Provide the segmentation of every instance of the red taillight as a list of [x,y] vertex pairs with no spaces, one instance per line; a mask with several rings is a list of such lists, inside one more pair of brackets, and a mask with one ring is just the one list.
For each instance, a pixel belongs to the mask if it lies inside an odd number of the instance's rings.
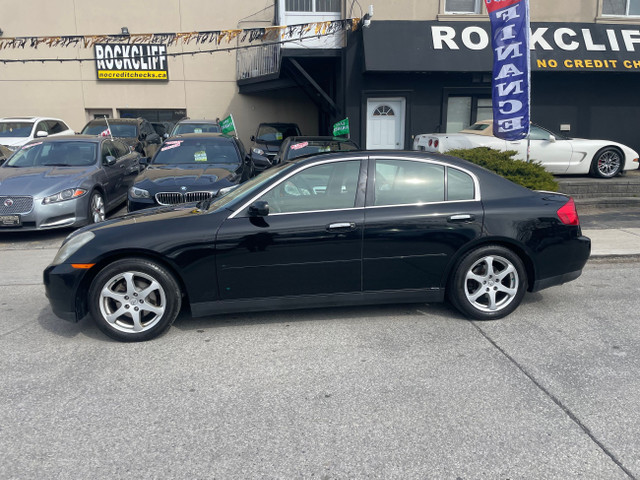
[[580,225],[579,218],[575,205],[574,201],[571,197],[568,202],[557,211],[557,215],[564,225]]
[[439,144],[439,140],[436,139],[434,142],[434,147],[437,148],[438,148]]
[[433,139],[429,139],[428,145],[430,146],[428,147],[431,147],[433,143]]

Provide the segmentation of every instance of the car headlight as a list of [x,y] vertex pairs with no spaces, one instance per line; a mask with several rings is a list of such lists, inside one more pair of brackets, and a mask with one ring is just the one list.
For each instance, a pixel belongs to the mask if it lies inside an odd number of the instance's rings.
[[83,246],[92,240],[96,235],[90,231],[81,233],[73,237],[67,242],[62,245],[58,251],[51,265],[58,265],[64,262],[73,254]]
[[148,191],[140,188],[135,187],[131,187],[129,191],[131,197],[134,198],[150,198],[150,195]]
[[53,195],[45,197],[42,202],[44,204],[48,204],[55,203],[72,199],[80,197],[86,194],[88,190],[82,189],[76,189],[72,188],[70,189],[66,189]]
[[255,153],[259,155],[264,156],[264,151],[262,149],[255,147],[252,149],[253,153]]

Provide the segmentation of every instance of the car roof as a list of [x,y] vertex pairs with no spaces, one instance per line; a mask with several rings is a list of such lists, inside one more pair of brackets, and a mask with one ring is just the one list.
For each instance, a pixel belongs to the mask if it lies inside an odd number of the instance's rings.
[[211,119],[183,119],[176,122],[176,126],[177,124],[194,123],[202,123],[213,124],[217,125],[220,123],[218,121]]
[[50,143],[70,141],[78,141],[92,143],[98,143],[105,139],[109,139],[108,137],[104,137],[93,135],[73,135],[70,134],[66,135],[58,135],[54,136],[42,137],[31,140],[28,144],[35,143]]
[[[145,119],[139,118],[107,118],[106,121],[111,124],[136,124],[140,123]],[[89,121],[86,125],[102,124],[106,124],[105,119],[103,118],[94,119]]]
[[337,137],[329,136],[291,136],[286,139],[292,143],[299,141],[299,142],[308,141],[320,141],[341,142],[351,142],[355,144],[353,140],[346,138]]
[[213,132],[211,133],[192,133],[180,134],[169,137],[166,142],[177,139],[185,139],[189,140],[194,139],[210,139],[217,138],[233,140],[235,138],[234,136],[219,132]]
[[261,126],[265,125],[268,126],[293,126],[298,127],[297,123],[287,122],[262,122],[258,125]]
[[0,119],[1,122],[20,121],[27,121],[34,122],[44,120],[52,120],[65,122],[62,120],[57,118],[49,117],[44,117],[22,116],[16,116],[14,117],[5,117]]

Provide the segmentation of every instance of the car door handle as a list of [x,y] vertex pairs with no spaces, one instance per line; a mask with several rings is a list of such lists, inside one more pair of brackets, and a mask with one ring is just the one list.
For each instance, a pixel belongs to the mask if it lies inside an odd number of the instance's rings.
[[447,218],[448,223],[449,222],[456,223],[470,222],[475,220],[475,216],[470,214],[455,214],[457,215],[452,215]]
[[356,227],[355,223],[343,222],[339,222],[337,223],[333,223],[328,225],[327,228],[328,231],[335,231],[337,230],[342,231],[346,231],[355,230]]

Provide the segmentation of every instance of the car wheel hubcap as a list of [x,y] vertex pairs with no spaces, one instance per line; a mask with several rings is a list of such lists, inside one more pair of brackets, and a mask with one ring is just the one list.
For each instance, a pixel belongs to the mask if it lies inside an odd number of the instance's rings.
[[499,256],[486,256],[475,262],[468,271],[465,277],[464,289],[466,297],[472,306],[484,312],[495,312],[506,308],[515,298],[518,292],[519,280],[516,268],[509,260]]
[[609,151],[604,153],[599,157],[598,162],[598,169],[601,174],[605,176],[612,176],[617,172],[620,167],[620,158],[617,152]]
[[131,333],[141,333],[154,327],[162,318],[166,309],[166,296],[163,288],[152,276],[139,272],[125,272],[114,276],[105,284],[100,293],[100,310],[103,317],[112,327],[122,332]]
[[94,223],[97,223],[105,220],[105,208],[103,200],[101,196],[96,194],[92,197],[91,202],[91,209],[92,219]]

